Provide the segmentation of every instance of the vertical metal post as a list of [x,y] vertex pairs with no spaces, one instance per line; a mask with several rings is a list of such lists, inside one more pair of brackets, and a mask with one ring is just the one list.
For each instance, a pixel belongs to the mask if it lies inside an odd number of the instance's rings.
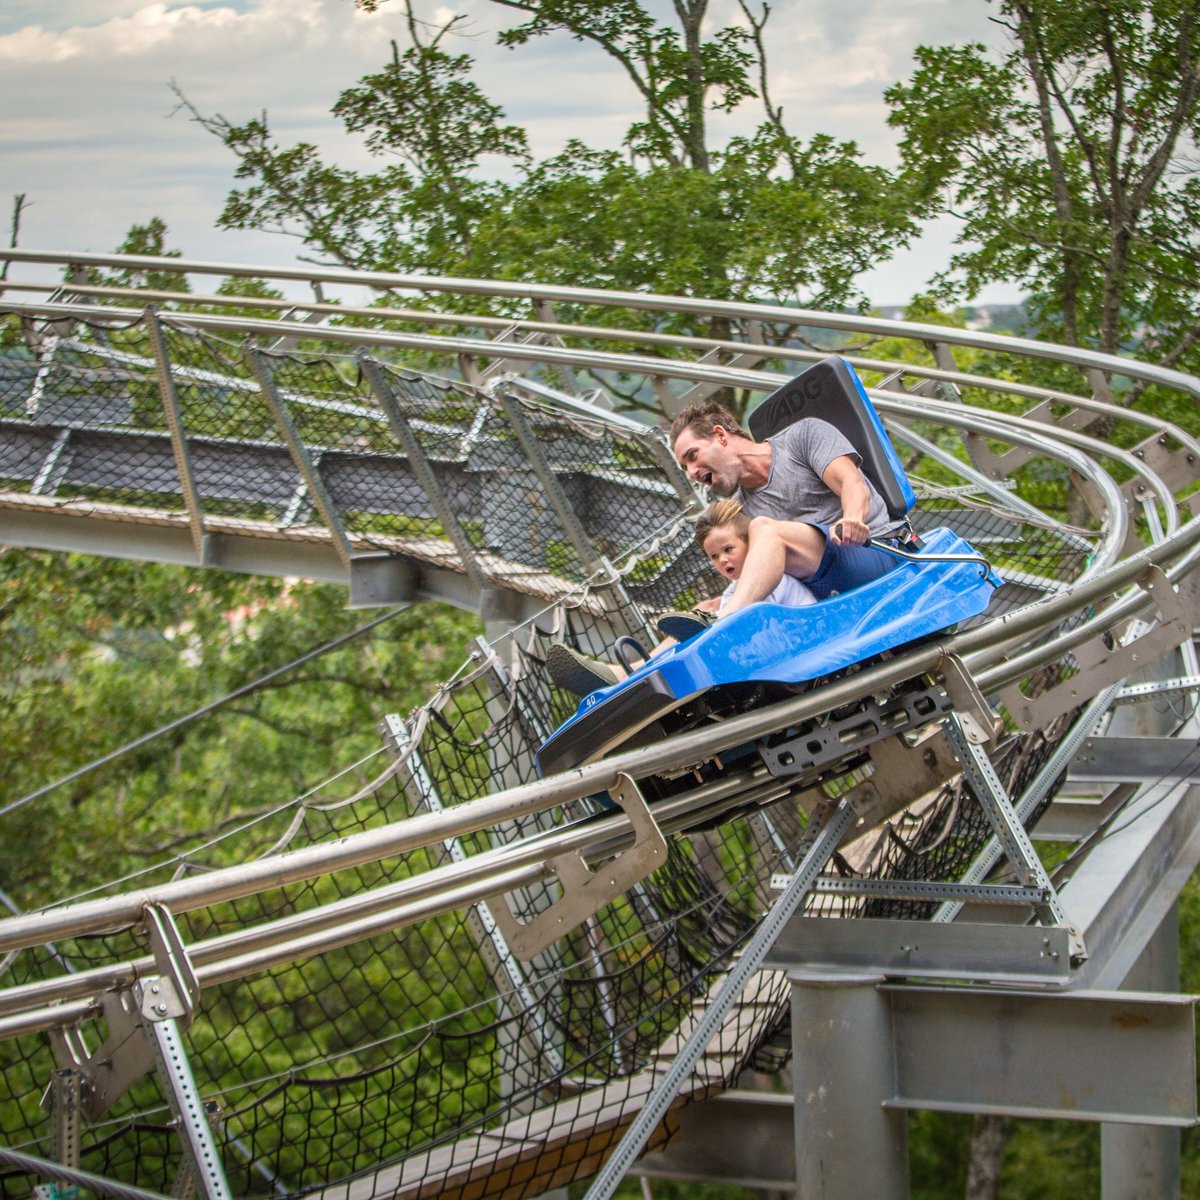
[[878,987],[883,977],[871,975],[790,974],[795,1112],[796,1196],[809,1200],[908,1200],[907,1113],[883,1107],[895,1092],[892,1021],[887,999]]
[[374,395],[385,415],[390,428],[401,444],[414,475],[424,490],[434,511],[458,553],[468,579],[480,590],[487,588],[487,581],[479,567],[474,548],[469,541],[420,443],[404,415],[380,365],[360,349],[357,357]]
[[159,390],[168,427],[182,494],[187,509],[192,540],[197,563],[204,566],[209,560],[209,544],[204,525],[203,506],[195,480],[177,394],[171,373],[169,356],[157,312],[153,305],[145,308],[145,325],[154,356]]
[[597,553],[578,516],[563,490],[529,424],[517,398],[503,387],[497,387],[495,396],[516,436],[533,471],[542,487],[553,510],[562,525],[586,572],[596,571],[604,562]]
[[314,502],[330,534],[332,543],[344,565],[349,567],[353,556],[352,547],[335,505],[318,472],[294,422],[277,389],[269,363],[258,348],[247,343],[244,350],[245,356],[258,380],[262,392],[279,426],[292,459],[308,488]]
[[[1181,1139],[1179,1129],[1159,1126],[1106,1123],[1101,1126],[1101,1200],[1181,1200]],[[1151,991],[1174,992],[1179,988],[1179,935],[1178,906],[1173,905],[1123,983],[1124,988]]]
[[941,371],[953,372],[957,371],[957,365],[952,347],[948,343],[938,340],[927,340],[924,344],[932,354],[936,365]]
[[52,1153],[54,1161],[68,1167],[79,1168],[80,1145],[79,1136],[81,1072],[74,1068],[56,1069],[52,1075],[49,1096],[53,1123],[52,1132]]
[[[580,389],[575,370],[568,364],[543,364],[542,370],[551,373],[565,390],[574,395],[579,395]],[[546,324],[559,324],[553,304],[545,298],[533,298],[531,306],[536,320]],[[540,331],[535,336],[546,344],[557,346],[565,346],[561,335],[550,331]]]
[[144,909],[143,923],[159,973],[137,981],[132,991],[143,1030],[178,1129],[184,1157],[174,1194],[187,1200],[198,1191],[208,1200],[228,1200],[230,1193],[212,1135],[208,1113],[196,1087],[182,1040],[180,1020],[190,1024],[201,991],[186,947],[170,911],[162,903],[149,902]]
[[848,800],[842,799],[837,805],[823,804],[811,816],[805,852],[800,866],[722,984],[719,991],[603,1167],[587,1192],[584,1200],[608,1200],[643,1149],[651,1133],[666,1114],[685,1080],[691,1073],[752,976],[762,965],[784,926],[799,909],[818,876],[853,823],[855,814]]
[[537,439],[517,397],[500,385],[494,394],[517,438],[554,512],[563,527],[587,574],[596,575],[603,570],[605,577],[596,581],[595,588],[608,590],[615,598],[614,606],[621,622],[633,635],[645,637],[649,632],[638,608],[634,606],[619,577],[608,560],[598,554]]
[[[144,1024],[161,1080],[166,1084],[168,1102],[176,1118],[184,1156],[181,1178],[181,1186],[195,1185],[207,1200],[231,1200],[231,1194],[212,1135],[207,1114],[189,1065],[177,1021],[169,1018],[161,1020],[145,1019]],[[152,983],[152,977],[144,982],[147,987]]]

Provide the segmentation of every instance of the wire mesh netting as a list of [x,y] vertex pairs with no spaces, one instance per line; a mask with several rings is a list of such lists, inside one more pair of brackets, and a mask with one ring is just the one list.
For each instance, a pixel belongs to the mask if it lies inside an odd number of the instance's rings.
[[[594,419],[507,388],[484,390],[349,356],[247,351],[195,330],[163,326],[172,387],[163,388],[153,338],[144,328],[45,338],[37,362],[5,366],[3,487],[35,504],[82,505],[152,524],[202,515],[207,529],[327,539],[445,567],[556,601],[533,621],[478,651],[426,707],[388,722],[375,780],[350,792],[337,777],[239,828],[118,882],[79,879],[77,895],[102,895],[331,842],[535,780],[534,752],[578,703],[549,680],[545,653],[556,639],[599,653],[621,632],[652,638],[655,618],[720,590],[682,515],[681,487],[663,463],[661,433]],[[175,914],[203,987],[184,1043],[232,1192],[246,1196],[529,1196],[593,1172],[635,1113],[772,901],[771,875],[793,870],[805,850],[809,811],[871,773],[861,753],[773,798],[672,839],[664,865],[526,962],[512,955],[488,905],[442,901],[457,868],[510,843],[604,815],[602,795],[322,875]],[[1011,582],[997,595],[997,610],[1080,573],[1098,533],[1025,513],[916,461],[919,531],[947,523],[988,553]],[[124,1064],[107,1100],[86,1099],[79,1165],[96,1174],[168,1191],[182,1165],[180,1139],[160,1076]],[[42,1104],[56,1071],[72,1065],[95,1081],[131,1050],[104,1041],[121,1033],[112,1009],[67,1038],[36,1033],[0,1039],[0,1145],[55,1157],[55,1117]],[[956,779],[934,785],[842,870],[876,878],[947,880],[961,876],[992,832],[967,784]],[[156,969],[141,925],[14,952],[0,962],[3,988],[67,979],[73,996],[111,992]],[[679,1098],[682,1104],[730,1084],[747,1068],[778,1070],[787,1060],[786,980],[766,971],[740,1001]],[[1066,724],[1033,736],[1007,732],[993,757],[1010,791],[1019,792],[1051,753]],[[548,910],[560,897],[552,878],[525,880],[503,899],[518,922]],[[928,916],[925,906],[838,900],[838,915]],[[32,1195],[33,1176],[0,1167],[4,1195]],[[301,945],[298,923],[321,912],[331,919],[308,927]],[[331,917],[360,916],[351,936]],[[810,912],[828,912],[832,901],[811,897]]]
[[[209,532],[328,541],[348,555],[380,551],[463,571],[461,540],[488,579],[549,598],[588,575],[602,555],[627,553],[634,541],[679,511],[679,497],[646,438],[536,403],[376,363],[370,379],[355,356],[257,351],[187,327],[139,326],[92,336],[45,335],[36,361],[9,354],[0,377],[0,410],[6,435],[0,444],[0,473],[11,504],[68,509],[171,528],[190,514]],[[172,382],[164,388],[156,346]]]
[[[793,867],[804,845],[805,809],[787,801],[672,844],[664,867],[528,964],[513,961],[484,908],[445,912],[297,962],[285,946],[281,964],[206,988],[186,1039],[191,1067],[211,1112],[229,1184],[237,1195],[313,1195],[335,1181],[359,1177],[353,1195],[535,1194],[591,1171],[650,1089],[656,1064],[682,1039],[727,965],[771,903],[770,876]],[[480,663],[416,726],[398,765],[365,796],[343,802],[311,802],[287,814],[289,849],[337,837],[525,778],[531,748],[561,700],[537,675]],[[387,887],[546,826],[584,818],[587,800],[576,808],[179,917],[183,935],[199,963],[216,940]],[[179,1167],[179,1141],[153,1074],[139,1082],[85,1133],[81,1165],[97,1174],[167,1189]],[[694,1099],[731,1082],[747,1064],[780,1066],[786,1059],[786,983],[768,972],[734,1012],[682,1099]],[[875,866],[874,875],[951,879],[969,863],[990,831],[958,783],[935,796],[923,821],[955,854],[922,855],[902,819],[888,844],[910,850]],[[38,1105],[57,1063],[50,1044],[39,1037],[4,1041],[3,1143],[50,1156],[46,1114]],[[16,954],[3,972],[8,986],[135,958],[147,950],[137,930]],[[1000,758],[1031,769],[1052,743],[1012,738]],[[518,912],[536,912],[555,898],[542,884],[510,898]],[[21,1195],[22,1176],[7,1177],[8,1194]]]
[[[206,988],[186,1041],[193,1072],[216,1121],[216,1139],[235,1195],[308,1194],[347,1176],[362,1176],[354,1195],[435,1195],[482,1187],[485,1194],[534,1194],[593,1170],[651,1084],[654,1065],[682,1038],[724,969],[770,904],[769,877],[794,866],[804,844],[805,808],[786,801],[672,844],[665,866],[529,964],[514,963],[484,909],[446,912],[297,962],[285,946],[282,964]],[[375,787],[341,801],[314,796],[236,846],[212,847],[189,870],[253,849],[296,849],[529,779],[531,752],[568,701],[547,684],[537,659],[545,637],[533,632],[510,667],[487,651],[427,711],[392,729],[404,752]],[[589,801],[574,808],[180,917],[184,937],[198,963],[217,940],[399,883],[544,827],[583,818]],[[150,1074],[88,1130],[81,1164],[99,1174],[167,1188],[180,1164],[178,1140],[156,1078]],[[781,1066],[786,1059],[786,984],[770,974],[735,1012],[684,1098],[695,1098],[732,1081],[746,1064]],[[0,1043],[4,1056],[3,1143],[48,1154],[47,1116],[37,1104],[58,1061],[39,1036]],[[955,878],[991,831],[959,784],[937,795],[923,820],[955,854],[894,854],[870,873],[911,878]],[[21,953],[5,964],[8,986],[145,955],[138,930]],[[1027,773],[1052,743],[1013,737],[1000,760],[1021,759]],[[518,913],[533,913],[555,898],[546,884],[511,897]],[[916,840],[901,818],[887,845],[911,847]],[[101,1023],[88,1023],[84,1036],[100,1038]],[[5,1184],[20,1196],[19,1176]]]

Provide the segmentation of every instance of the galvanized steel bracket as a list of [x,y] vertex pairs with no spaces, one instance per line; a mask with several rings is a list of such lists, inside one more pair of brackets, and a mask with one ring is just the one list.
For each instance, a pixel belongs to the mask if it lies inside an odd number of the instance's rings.
[[1024,730],[1031,731],[1046,728],[1058,717],[1089,701],[1104,689],[1151,665],[1191,637],[1192,622],[1181,599],[1161,569],[1152,564],[1138,580],[1138,584],[1154,601],[1159,617],[1158,625],[1136,638],[1110,647],[1099,637],[1076,648],[1073,654],[1080,669],[1077,674],[1034,697],[1026,697],[1015,683],[1001,690],[1001,700],[1015,722]]
[[557,901],[528,921],[519,920],[503,896],[487,902],[487,906],[513,953],[523,961],[528,961],[666,862],[666,842],[634,781],[625,775],[619,775],[617,786],[608,793],[628,817],[634,833],[634,844],[608,860],[595,870],[589,867],[580,853],[570,852],[550,859],[547,865],[553,869],[562,888],[562,895]]

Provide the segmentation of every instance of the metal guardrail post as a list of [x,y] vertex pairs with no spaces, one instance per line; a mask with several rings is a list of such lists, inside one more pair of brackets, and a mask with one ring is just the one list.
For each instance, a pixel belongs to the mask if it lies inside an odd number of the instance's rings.
[[818,875],[852,825],[855,813],[845,798],[835,807],[827,803],[811,816],[811,838],[798,870],[743,952],[699,1022],[589,1188],[584,1200],[609,1200],[659,1122],[665,1116],[687,1076],[695,1069],[707,1046],[754,973],[759,970],[785,923],[796,913]]
[[[143,1017],[160,1078],[166,1086],[168,1102],[176,1118],[185,1160],[181,1168],[181,1185],[187,1187],[186,1175],[207,1200],[231,1200],[232,1196],[212,1135],[208,1113],[198,1091],[186,1055],[177,1021],[171,1016],[160,1018],[147,1014],[144,1006]],[[144,982],[143,996],[154,986],[152,977]]]
[[155,306],[148,306],[145,311],[145,326],[154,357],[157,380],[169,431],[183,498],[187,510],[192,540],[198,565],[208,565],[211,555],[211,541],[205,531],[203,504],[196,483],[177,393],[171,371],[171,364],[160,320]]
[[186,949],[173,918],[164,905],[150,904],[145,908],[144,923],[159,973],[137,981],[132,990],[143,1032],[147,1040],[177,1126],[183,1150],[183,1162],[174,1195],[185,1200],[198,1188],[206,1200],[230,1200],[231,1196],[211,1130],[209,1110],[200,1097],[183,1044],[181,1022],[190,1023],[201,991]]
[[638,636],[648,636],[648,631],[643,621],[630,619],[630,615],[641,611],[631,605],[624,584],[608,560],[597,553],[580,519],[553,470],[525,415],[519,399],[502,384],[494,389],[494,394],[513,430],[555,514],[561,523],[587,574],[594,574],[603,571],[607,577],[593,586],[595,590],[609,590],[616,595],[616,603],[628,630]]
[[280,428],[293,461],[310,492],[312,499],[329,531],[333,545],[344,565],[350,567],[353,550],[342,521],[306,446],[276,386],[270,366],[263,352],[247,341],[244,350],[246,359],[258,380],[262,392]]
[[[559,324],[553,303],[545,298],[533,298],[531,305],[535,318],[542,323],[555,326]],[[571,392],[577,394],[580,390],[576,373],[571,366],[565,364],[554,369],[554,373],[560,382]],[[542,338],[550,344],[565,346],[565,342],[560,334],[546,330],[537,330],[533,336]]]
[[519,400],[504,386],[495,387],[494,393],[530,464],[586,573],[598,570],[604,564],[601,556],[597,553],[576,512],[566,495],[527,419]]
[[43,1104],[49,1106],[52,1118],[52,1151],[55,1161],[67,1167],[78,1168],[80,1153],[79,1131],[82,1072],[72,1066],[54,1070]]
[[412,470],[459,555],[468,578],[481,590],[489,585],[480,567],[473,547],[467,537],[418,439],[404,414],[380,364],[361,350],[356,356],[373,393],[385,415],[390,428],[402,445]]
[[980,747],[969,740],[959,717],[955,714],[946,719],[944,728],[963,766],[964,774],[984,811],[1020,882],[1026,886],[1041,889],[1045,899],[1035,908],[1044,922],[1067,928],[1069,932],[1072,962],[1082,962],[1087,956],[1079,931],[1071,925],[1048,874],[1039,859],[992,764]]

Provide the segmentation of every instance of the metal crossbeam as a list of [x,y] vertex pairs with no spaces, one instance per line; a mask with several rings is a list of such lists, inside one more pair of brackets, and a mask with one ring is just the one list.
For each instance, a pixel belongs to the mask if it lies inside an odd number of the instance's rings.
[[1187,740],[1165,737],[1127,737],[1105,736],[1088,739],[1072,761],[1069,777],[1076,781],[1141,782],[1147,780],[1200,782],[1200,746]]
[[957,715],[951,715],[945,723],[946,733],[955,748],[967,778],[1014,870],[1022,883],[1043,893],[1046,898],[1035,906],[1043,923],[1067,927],[1071,934],[1072,960],[1082,961],[1087,954],[1077,930],[1072,928],[1051,881],[1034,848],[992,764],[980,747],[969,739]]
[[[895,1093],[887,1103],[894,1107],[1008,1115],[1016,1117],[1097,1121],[1188,1127],[1197,1124],[1194,996],[1133,992],[1088,992],[1054,993],[890,984],[881,988],[889,1002],[895,1055]],[[969,1047],[969,1053],[945,1053],[947,1047]]]

